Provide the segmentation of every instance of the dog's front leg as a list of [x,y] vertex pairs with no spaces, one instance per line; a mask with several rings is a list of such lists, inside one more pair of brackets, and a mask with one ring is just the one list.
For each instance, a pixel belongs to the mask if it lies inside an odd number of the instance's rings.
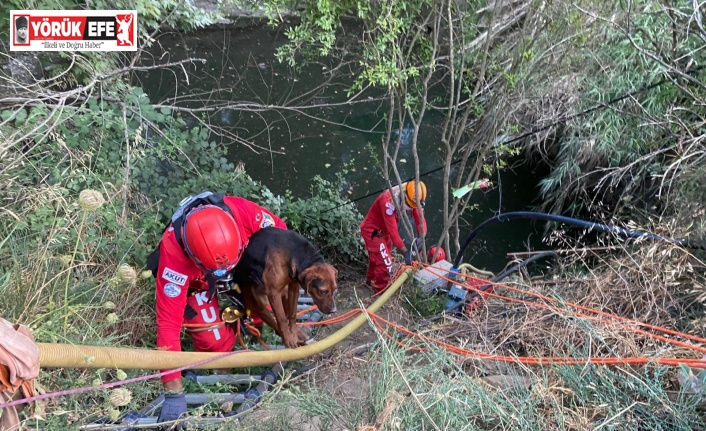
[[289,329],[299,341],[300,345],[302,345],[307,341],[309,337],[302,329],[297,326],[296,315],[297,317],[297,308],[299,296],[300,284],[295,281],[290,281],[289,286],[287,300],[287,306],[285,310],[289,321]]
[[270,301],[264,296],[259,295],[254,292],[255,287],[250,288],[242,288],[242,298],[246,308],[257,313],[257,315],[281,337],[282,337],[276,322],[267,308],[267,303],[263,302],[266,300]]
[[285,347],[290,348],[294,348],[298,347],[298,340],[290,330],[287,316],[285,312],[281,294],[284,290],[284,286],[280,289],[275,289],[275,293],[268,290],[267,294],[269,301],[275,315],[277,326],[279,329]]

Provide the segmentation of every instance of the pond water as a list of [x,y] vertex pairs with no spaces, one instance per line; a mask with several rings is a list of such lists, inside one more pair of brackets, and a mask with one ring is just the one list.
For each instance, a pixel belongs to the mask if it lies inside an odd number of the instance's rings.
[[[231,161],[244,163],[246,171],[276,194],[291,190],[295,196],[306,197],[313,177],[317,175],[330,180],[347,166],[347,189],[340,191],[354,200],[359,211],[365,215],[375,196],[359,198],[384,188],[384,181],[377,164],[385,125],[383,121],[386,111],[375,93],[364,94],[361,103],[347,104],[347,90],[351,84],[345,76],[346,67],[333,59],[309,61],[296,70],[276,60],[275,51],[287,41],[282,31],[262,25],[248,25],[208,29],[185,35],[173,33],[162,34],[149,54],[158,63],[174,62],[189,57],[204,58],[207,62],[188,67],[194,72],[188,82],[179,67],[138,75],[139,82],[153,101],[177,97],[192,107],[212,106],[225,100],[240,104],[283,105],[291,107],[277,112],[261,109],[250,112],[234,107],[223,109],[210,117],[211,123],[226,127],[233,134],[220,139],[228,144]],[[514,168],[505,170],[493,180],[495,187],[487,192],[475,192],[471,202],[479,207],[464,217],[463,237],[476,226],[499,211],[530,210],[537,195],[536,185],[541,174],[518,162]],[[532,225],[529,221],[514,221],[501,224],[480,235],[465,254],[466,261],[497,272],[505,266],[507,252],[541,248],[541,227]],[[442,115],[431,112],[420,130],[420,172],[424,173],[440,167],[442,154],[438,138]],[[429,189],[426,210],[429,232],[426,242],[438,240],[442,224],[442,172],[438,172],[422,177]],[[399,156],[400,175],[404,178],[413,177],[414,167],[411,145],[404,144]],[[403,132],[403,142],[407,142],[410,133]]]

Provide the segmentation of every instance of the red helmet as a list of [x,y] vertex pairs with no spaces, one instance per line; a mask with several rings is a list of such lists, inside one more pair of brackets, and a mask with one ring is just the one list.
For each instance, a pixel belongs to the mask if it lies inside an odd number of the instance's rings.
[[446,255],[444,250],[443,248],[434,246],[429,249],[427,256],[427,260],[429,263],[433,263],[441,261],[446,259]]
[[243,248],[239,230],[233,217],[217,206],[213,205],[202,205],[191,210],[184,218],[182,229],[182,236],[186,252],[199,268],[220,277],[235,267],[241,256]]

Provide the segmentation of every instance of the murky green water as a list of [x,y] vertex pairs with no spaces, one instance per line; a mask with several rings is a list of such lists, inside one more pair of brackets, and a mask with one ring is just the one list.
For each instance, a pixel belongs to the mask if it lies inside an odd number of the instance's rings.
[[[207,63],[189,67],[194,73],[187,83],[180,68],[144,74],[138,78],[153,101],[176,97],[189,101],[189,107],[216,106],[218,100],[228,100],[235,104],[282,105],[292,108],[275,112],[262,110],[222,109],[209,119],[216,125],[227,126],[232,135],[223,137],[223,142],[231,144],[230,157],[234,162],[243,162],[248,173],[279,195],[289,188],[298,196],[306,196],[312,178],[316,175],[331,179],[348,164],[347,189],[340,191],[354,200],[385,187],[376,162],[384,127],[382,120],[386,111],[374,92],[364,95],[364,103],[346,104],[349,84],[340,72],[331,73],[336,64],[331,60],[305,63],[298,71],[276,61],[275,50],[287,40],[281,32],[264,26],[249,27],[206,30],[191,35],[163,34],[151,54],[160,63],[173,62],[189,57],[205,58]],[[465,217],[465,235],[484,220],[501,211],[530,210],[536,195],[537,176],[526,166],[519,166],[492,179],[497,187],[486,193],[476,192],[472,200],[480,208]],[[541,247],[541,235],[528,221],[515,221],[496,226],[480,236],[465,255],[475,264],[498,272],[506,263],[505,253]],[[441,166],[442,151],[438,143],[438,131],[442,117],[431,113],[421,129],[419,141],[421,160],[420,172],[427,172]],[[430,191],[426,208],[430,234],[426,241],[437,241],[442,223],[441,171],[423,177]],[[404,177],[413,177],[414,167],[411,145],[405,144],[399,156],[400,174]],[[355,202],[360,212],[365,213],[373,200],[373,196]],[[403,141],[410,137],[403,133]]]

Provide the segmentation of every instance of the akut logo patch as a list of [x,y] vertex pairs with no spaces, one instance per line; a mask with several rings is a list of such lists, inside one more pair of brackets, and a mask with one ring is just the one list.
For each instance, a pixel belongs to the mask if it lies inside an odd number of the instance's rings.
[[176,284],[180,286],[184,286],[188,278],[186,275],[177,272],[167,267],[165,267],[162,274],[162,278],[167,281]]

